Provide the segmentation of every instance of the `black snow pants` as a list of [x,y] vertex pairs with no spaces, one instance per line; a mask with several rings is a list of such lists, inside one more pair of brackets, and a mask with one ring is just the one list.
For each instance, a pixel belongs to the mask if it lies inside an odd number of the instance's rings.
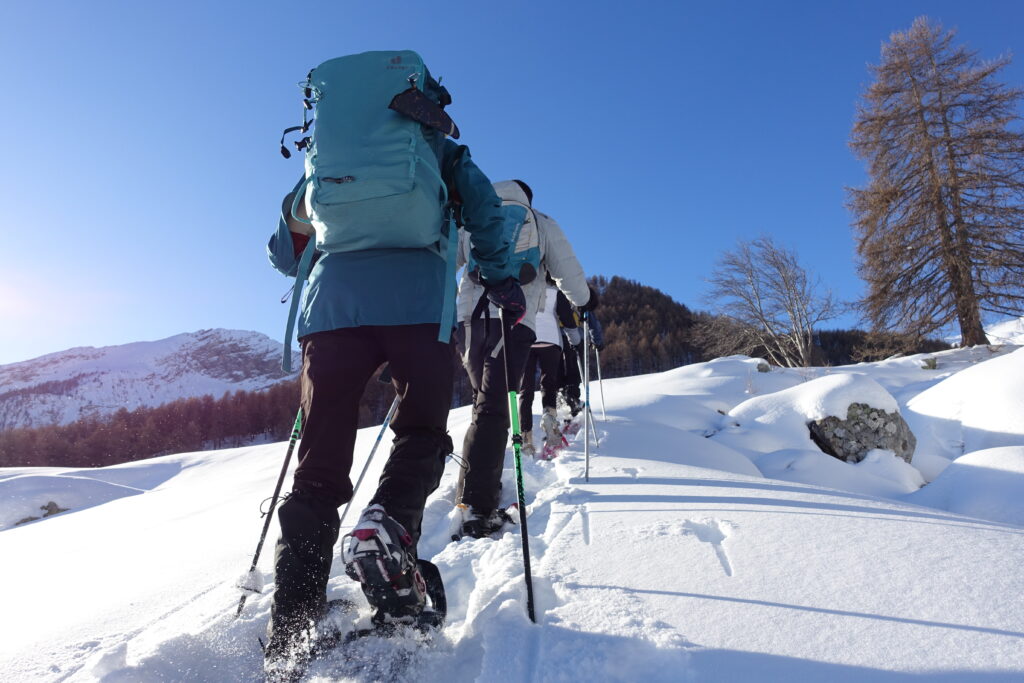
[[578,405],[581,395],[580,385],[582,380],[579,367],[580,358],[578,354],[578,350],[583,348],[582,343],[578,348],[566,343],[563,346],[563,363],[562,390],[567,398],[570,402],[575,401]]
[[540,370],[540,381],[542,405],[545,408],[557,408],[557,394],[562,381],[563,365],[563,355],[561,347],[553,344],[533,345],[529,352],[524,372],[519,406],[521,431],[531,431],[533,424],[532,409],[536,387],[536,377],[538,365]]
[[[460,353],[474,393],[473,420],[465,435],[462,457],[464,461],[457,497],[458,501],[471,506],[480,513],[487,514],[497,507],[500,499],[501,479],[510,427],[508,398],[505,375],[505,355],[501,346],[501,328],[499,319],[480,318],[463,324],[460,339]],[[516,391],[521,385],[525,363],[535,335],[532,329],[520,324],[512,327],[507,336],[508,349],[509,381]]]
[[400,402],[390,426],[396,437],[371,503],[378,503],[418,541],[426,498],[437,488],[452,444],[445,429],[452,396],[455,359],[452,344],[437,342],[437,324],[416,325],[356,327],[311,334],[302,338],[301,403],[304,421],[292,494],[277,508],[282,533],[275,550],[276,586],[273,603],[269,649],[285,647],[295,632],[317,618],[326,601],[326,589],[339,530],[338,507],[351,499],[354,490],[349,475],[352,464],[360,400],[368,379],[387,361]]
[[301,403],[305,417],[294,487],[342,505],[352,497],[353,489],[350,477],[361,395],[369,378],[386,361],[400,402],[390,426],[395,435],[393,446],[371,503],[379,503],[418,540],[426,498],[436,489],[452,446],[446,429],[453,391],[454,355],[452,344],[437,341],[437,324],[416,325],[355,327],[311,334],[302,339]]

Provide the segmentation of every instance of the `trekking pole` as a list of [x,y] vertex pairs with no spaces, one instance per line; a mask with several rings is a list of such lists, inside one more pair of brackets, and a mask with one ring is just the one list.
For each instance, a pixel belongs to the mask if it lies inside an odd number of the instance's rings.
[[[595,446],[599,448],[599,439],[597,434],[592,411],[589,405],[584,400],[584,407],[586,411],[590,413],[590,419],[591,432],[595,440]],[[579,375],[582,379],[583,376],[583,368],[578,353],[576,359]]]
[[605,399],[603,389],[603,381],[601,373],[600,353],[596,343],[594,346],[594,351],[596,359],[597,375],[598,373],[600,393],[602,402],[602,421],[606,421],[607,419],[605,404]]
[[236,612],[235,618],[239,617],[242,611],[249,592],[259,593],[260,589],[256,580],[255,573],[259,558],[273,517],[273,513],[277,503],[291,457],[302,430],[303,412],[301,406],[297,412],[283,466],[275,487],[271,502],[258,543],[251,564],[249,571],[239,586],[243,592],[240,598]]
[[589,463],[590,459],[589,438],[589,434],[588,430],[592,424],[592,414],[590,408],[589,365],[589,326],[588,317],[585,312],[583,317],[584,331],[584,341],[583,348],[584,352],[583,367],[583,378],[585,386],[585,404],[587,409],[585,413],[585,481],[589,483]]
[[400,401],[400,396],[396,395],[386,416],[361,472],[353,490],[352,497],[346,505],[339,519],[339,529],[346,516],[369,466],[372,459],[396,411]]
[[521,455],[522,439],[518,411],[518,392],[512,388],[509,370],[509,359],[504,309],[499,308],[499,316],[501,327],[501,335],[510,420],[512,428],[512,439],[514,455],[514,465],[517,487],[517,496],[519,512],[519,523],[521,530],[522,546],[527,594],[527,612],[531,622],[536,623],[528,537],[526,507],[522,471]]

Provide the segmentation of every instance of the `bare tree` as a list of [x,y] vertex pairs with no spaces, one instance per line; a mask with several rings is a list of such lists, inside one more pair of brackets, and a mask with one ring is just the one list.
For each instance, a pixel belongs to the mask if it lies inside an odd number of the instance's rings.
[[705,348],[716,355],[764,353],[775,365],[795,367],[812,365],[814,353],[814,331],[819,324],[840,314],[841,306],[829,291],[819,295],[821,285],[817,278],[812,279],[798,261],[796,254],[777,245],[770,237],[763,236],[751,242],[740,242],[735,250],[723,253],[709,280],[711,289],[706,297],[720,315],[704,321],[699,333],[705,337]]
[[881,64],[870,67],[875,77],[859,106],[850,144],[856,155],[868,164],[869,180],[867,188],[849,190],[861,276],[869,286],[861,307],[868,321],[878,330],[895,330],[924,336],[958,323],[963,346],[988,343],[982,325],[982,312],[1018,316],[1024,309],[1024,135],[1010,127],[1020,122],[1018,107],[1023,91],[996,82],[995,77],[1009,62],[1008,56],[982,63],[974,52],[952,44],[954,34],[920,16],[907,32],[894,33],[882,48]]

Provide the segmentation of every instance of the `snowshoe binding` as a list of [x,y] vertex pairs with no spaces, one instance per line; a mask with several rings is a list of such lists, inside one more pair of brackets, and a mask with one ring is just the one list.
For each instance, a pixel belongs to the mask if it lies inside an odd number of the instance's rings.
[[[374,611],[372,620],[376,628],[399,624],[436,629],[443,624],[445,613],[444,594],[439,572],[432,563],[416,559],[412,536],[379,505],[372,505],[365,509],[355,528],[343,538],[342,546],[346,575],[360,583],[364,594]],[[432,578],[430,587],[424,573]],[[432,609],[426,609],[428,598]]]

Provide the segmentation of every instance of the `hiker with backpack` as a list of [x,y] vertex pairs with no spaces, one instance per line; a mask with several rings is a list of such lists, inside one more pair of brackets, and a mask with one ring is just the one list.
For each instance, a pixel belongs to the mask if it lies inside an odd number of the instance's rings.
[[519,408],[519,413],[523,439],[522,453],[533,456],[537,455],[532,434],[533,419],[532,408],[536,384],[536,376],[539,367],[542,410],[541,427],[544,433],[544,445],[541,451],[542,459],[548,459],[563,445],[564,440],[557,416],[557,397],[564,373],[562,346],[567,343],[563,338],[564,334],[574,335],[578,341],[581,332],[577,329],[573,307],[562,293],[549,278],[544,304],[536,317],[536,339],[529,351],[524,372]]
[[364,53],[327,61],[310,72],[303,94],[316,113],[312,135],[299,144],[307,149],[306,172],[285,200],[278,226],[267,247],[271,262],[282,273],[297,276],[294,297],[302,355],[300,381],[303,427],[292,491],[277,510],[281,531],[275,554],[275,584],[264,669],[269,677],[288,678],[309,654],[308,633],[324,611],[334,546],[340,531],[338,509],[354,495],[350,477],[360,398],[368,379],[387,362],[400,403],[390,424],[395,438],[374,496],[341,547],[347,574],[360,582],[378,625],[426,623],[425,572],[428,564],[416,556],[425,499],[437,488],[452,445],[446,425],[453,392],[456,228],[451,215],[459,209],[467,247],[479,269],[484,298],[520,315],[525,309],[523,294],[510,269],[501,200],[468,151],[445,136],[459,134],[442,107],[451,100],[413,51]]
[[506,516],[499,507],[502,472],[510,422],[507,391],[519,389],[530,347],[536,339],[536,317],[544,299],[548,275],[573,305],[589,311],[598,305],[596,292],[588,286],[583,270],[561,228],[552,218],[532,208],[532,190],[521,179],[496,183],[494,187],[510,214],[516,209],[521,222],[505,221],[511,251],[509,257],[526,299],[526,311],[513,320],[503,336],[497,308],[488,303],[477,266],[462,242],[461,254],[468,262],[459,286],[459,350],[473,390],[474,402],[472,422],[465,435],[462,456],[464,463],[457,492],[457,502],[461,515],[458,536],[486,537],[502,527]]

